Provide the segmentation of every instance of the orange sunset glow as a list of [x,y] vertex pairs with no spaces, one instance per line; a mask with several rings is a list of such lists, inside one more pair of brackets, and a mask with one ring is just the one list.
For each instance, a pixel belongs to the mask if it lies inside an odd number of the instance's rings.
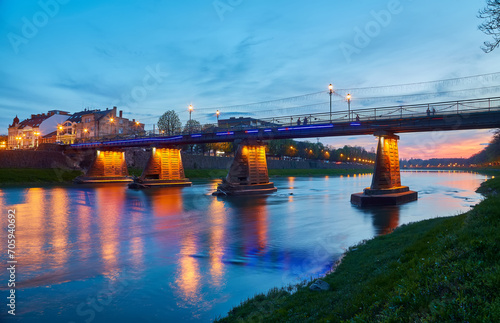
[[[408,133],[398,134],[400,138],[398,145],[400,159],[421,158],[419,159],[442,158],[468,158],[485,148],[485,144],[489,143],[493,135],[493,130],[484,129],[482,130],[442,131],[415,133]],[[324,138],[322,142],[337,148],[347,145],[364,147],[369,152],[372,148],[376,151],[377,139],[373,136],[369,136],[365,136]]]

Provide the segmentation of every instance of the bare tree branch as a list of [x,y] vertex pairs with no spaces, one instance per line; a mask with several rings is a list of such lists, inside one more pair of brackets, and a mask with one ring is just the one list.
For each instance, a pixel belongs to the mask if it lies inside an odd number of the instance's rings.
[[478,17],[487,20],[477,27],[487,35],[491,35],[493,37],[493,41],[488,41],[484,42],[484,46],[481,48],[487,53],[492,52],[496,48],[500,46],[500,0],[487,0],[487,6],[483,9],[479,11]]

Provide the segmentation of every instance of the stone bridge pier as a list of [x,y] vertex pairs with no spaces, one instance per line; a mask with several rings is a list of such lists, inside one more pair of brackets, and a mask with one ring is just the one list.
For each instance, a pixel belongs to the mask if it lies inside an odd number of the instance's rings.
[[96,156],[83,176],[80,176],[75,179],[75,183],[106,183],[129,182],[132,180],[129,176],[125,158],[125,152],[119,149],[115,149],[111,150],[98,150],[95,152]]
[[239,144],[232,164],[226,177],[213,194],[214,195],[243,195],[266,194],[278,191],[269,180],[265,148],[265,143],[259,141],[245,140]]
[[191,186],[192,184],[185,176],[181,155],[181,151],[179,148],[169,147],[153,147],[151,150],[151,155],[140,177],[135,179],[134,182],[129,184],[129,188],[163,187],[174,186]]
[[418,193],[410,190],[408,186],[401,186],[398,147],[399,136],[389,132],[383,131],[373,133],[378,139],[377,153],[374,172],[371,186],[367,188],[361,193],[356,193],[351,195],[351,203],[360,206],[391,205],[395,205],[417,200],[418,198]]

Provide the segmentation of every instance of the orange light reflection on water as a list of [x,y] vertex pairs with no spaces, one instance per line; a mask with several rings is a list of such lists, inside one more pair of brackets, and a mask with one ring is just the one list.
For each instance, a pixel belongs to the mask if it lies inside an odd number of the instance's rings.
[[44,211],[46,207],[45,189],[39,188],[31,188],[26,191],[25,203],[12,207],[16,209],[16,227],[21,228],[18,232],[16,241],[18,253],[18,261],[31,266],[30,271],[36,271],[47,265],[45,259],[46,255],[42,248],[45,241],[45,236],[48,226],[45,222],[44,215]]
[[100,232],[97,238],[101,240],[101,259],[103,266],[103,274],[111,278],[115,276],[118,269],[119,237],[119,226],[121,215],[122,215],[126,197],[126,190],[121,186],[115,186],[112,185],[108,186],[95,188],[96,198],[97,214],[94,216],[98,217],[99,221]]
[[79,242],[82,247],[80,249],[82,261],[86,261],[87,258],[91,256],[92,235],[91,231],[91,227],[93,210],[91,206],[90,198],[87,191],[79,191],[75,199],[79,202],[76,207],[78,226],[78,238]]
[[62,188],[53,188],[51,198],[48,202],[51,207],[52,211],[48,219],[51,231],[50,237],[46,240],[52,242],[53,249],[49,251],[50,254],[54,261],[54,265],[61,267],[63,267],[67,261],[68,253],[68,201],[67,190]]
[[214,198],[208,208],[210,219],[210,223],[211,227],[210,231],[210,249],[209,253],[210,259],[210,272],[212,277],[212,281],[215,286],[220,287],[223,281],[224,269],[223,259],[225,247],[225,242],[224,238],[225,234],[226,221],[227,221],[223,202]]
[[199,265],[197,259],[192,256],[197,253],[197,244],[196,237],[192,234],[187,233],[182,240],[180,253],[179,266],[176,278],[176,282],[181,292],[181,296],[185,302],[196,303],[201,297],[199,294],[200,280],[201,278]]

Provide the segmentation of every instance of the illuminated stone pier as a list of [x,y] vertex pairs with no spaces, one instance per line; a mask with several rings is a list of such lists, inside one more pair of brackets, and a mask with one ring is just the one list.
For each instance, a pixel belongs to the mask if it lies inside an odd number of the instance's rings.
[[378,138],[378,144],[376,162],[371,187],[365,188],[363,193],[356,193],[351,195],[351,202],[356,205],[361,206],[390,205],[395,205],[417,200],[418,198],[418,193],[414,191],[410,191],[408,186],[401,186],[398,149],[398,144],[399,136],[383,131],[379,131],[374,134]]
[[273,183],[269,181],[265,149],[265,143],[254,141],[243,141],[238,148],[228,174],[221,184],[219,184],[217,190],[213,195],[244,195],[267,194],[272,193],[277,191]]
[[129,188],[141,189],[139,188],[158,187],[189,186],[193,184],[185,176],[180,149],[174,148],[152,148],[151,155],[142,174],[139,178],[134,179],[134,182],[129,184]]
[[125,159],[125,152],[117,150],[96,150],[96,156],[91,165],[83,176],[80,176],[75,179],[75,183],[106,183],[129,182],[132,180],[128,175],[128,171]]

